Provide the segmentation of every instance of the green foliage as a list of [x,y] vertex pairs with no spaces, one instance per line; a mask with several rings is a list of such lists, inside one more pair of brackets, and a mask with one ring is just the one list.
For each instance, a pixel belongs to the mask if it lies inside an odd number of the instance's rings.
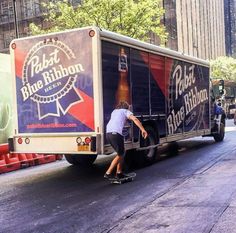
[[165,28],[161,22],[161,19],[164,13],[164,9],[160,6],[160,0],[152,1],[154,0],[83,0],[81,5],[74,9],[66,0],[60,1],[54,3],[51,2],[43,5],[47,11],[45,15],[45,20],[50,22],[50,29],[45,30],[34,24],[29,25],[33,35],[42,34],[49,32],[62,31],[66,29],[78,28],[91,25],[115,32],[148,42],[150,33],[157,35],[160,39],[161,44],[164,44],[167,39],[167,35]]
[[211,70],[211,76],[214,78],[218,78],[228,80],[232,80],[236,81],[236,59],[235,59],[231,57],[219,57],[215,60],[211,60],[210,62]]

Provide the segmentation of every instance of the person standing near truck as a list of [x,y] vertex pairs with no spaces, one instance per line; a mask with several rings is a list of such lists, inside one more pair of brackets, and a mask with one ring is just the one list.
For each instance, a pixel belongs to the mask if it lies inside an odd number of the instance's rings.
[[112,173],[116,167],[116,178],[120,179],[126,177],[122,170],[125,153],[124,142],[124,136],[122,135],[122,131],[124,127],[126,120],[131,120],[137,125],[141,132],[143,139],[147,138],[148,135],[142,124],[133,114],[129,109],[129,104],[125,101],[120,101],[118,105],[116,107],[111,114],[111,117],[106,127],[106,136],[108,141],[111,145],[117,154],[113,160],[112,161],[109,167],[104,176],[106,179],[113,178],[113,177]]

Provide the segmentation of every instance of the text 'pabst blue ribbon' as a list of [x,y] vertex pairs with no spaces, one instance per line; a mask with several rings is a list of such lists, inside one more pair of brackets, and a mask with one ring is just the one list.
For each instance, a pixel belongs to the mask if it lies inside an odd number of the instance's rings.
[[76,57],[70,48],[56,38],[55,39],[45,40],[41,41],[31,48],[24,61],[23,74],[21,93],[24,102],[30,98],[37,103],[39,120],[49,116],[60,116],[60,111],[65,115],[71,106],[79,102],[84,101],[75,87],[75,84],[78,74],[84,71],[83,65],[80,63],[76,63]]

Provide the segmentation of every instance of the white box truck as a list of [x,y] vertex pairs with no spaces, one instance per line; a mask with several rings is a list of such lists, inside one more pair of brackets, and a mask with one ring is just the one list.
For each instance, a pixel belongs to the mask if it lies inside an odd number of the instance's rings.
[[140,135],[138,128],[129,121],[124,129],[125,145],[128,152],[138,150],[143,162],[153,163],[158,145],[197,136],[213,136],[216,141],[222,141],[224,137],[225,118],[216,114],[213,94],[210,83],[208,62],[124,36],[94,27],[88,27],[61,32],[24,38],[14,40],[10,45],[12,60],[14,87],[14,136],[8,140],[12,153],[45,153],[64,154],[68,162],[72,164],[84,163],[89,164],[93,162],[99,154],[112,154],[112,147],[106,142],[105,133],[105,127],[116,104],[121,100],[129,101],[135,116],[139,118],[149,133],[149,137],[145,141]]

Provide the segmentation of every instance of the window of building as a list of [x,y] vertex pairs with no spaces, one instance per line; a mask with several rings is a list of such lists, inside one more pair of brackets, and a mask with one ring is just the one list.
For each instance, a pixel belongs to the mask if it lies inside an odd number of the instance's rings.
[[23,0],[23,14],[24,18],[27,18],[37,16],[41,14],[40,3],[40,1],[38,0]]
[[1,22],[7,22],[12,19],[13,19],[14,16],[13,11],[13,2],[11,1],[2,1],[0,4],[0,13],[1,17],[0,18]]
[[163,6],[165,10],[164,21],[165,26],[168,33],[169,33],[169,37],[166,46],[174,50],[178,50],[177,33],[177,27],[176,8],[176,1],[172,0],[163,0]]
[[11,31],[7,32],[3,34],[4,48],[9,48],[9,46],[11,42],[15,37],[15,32]]

